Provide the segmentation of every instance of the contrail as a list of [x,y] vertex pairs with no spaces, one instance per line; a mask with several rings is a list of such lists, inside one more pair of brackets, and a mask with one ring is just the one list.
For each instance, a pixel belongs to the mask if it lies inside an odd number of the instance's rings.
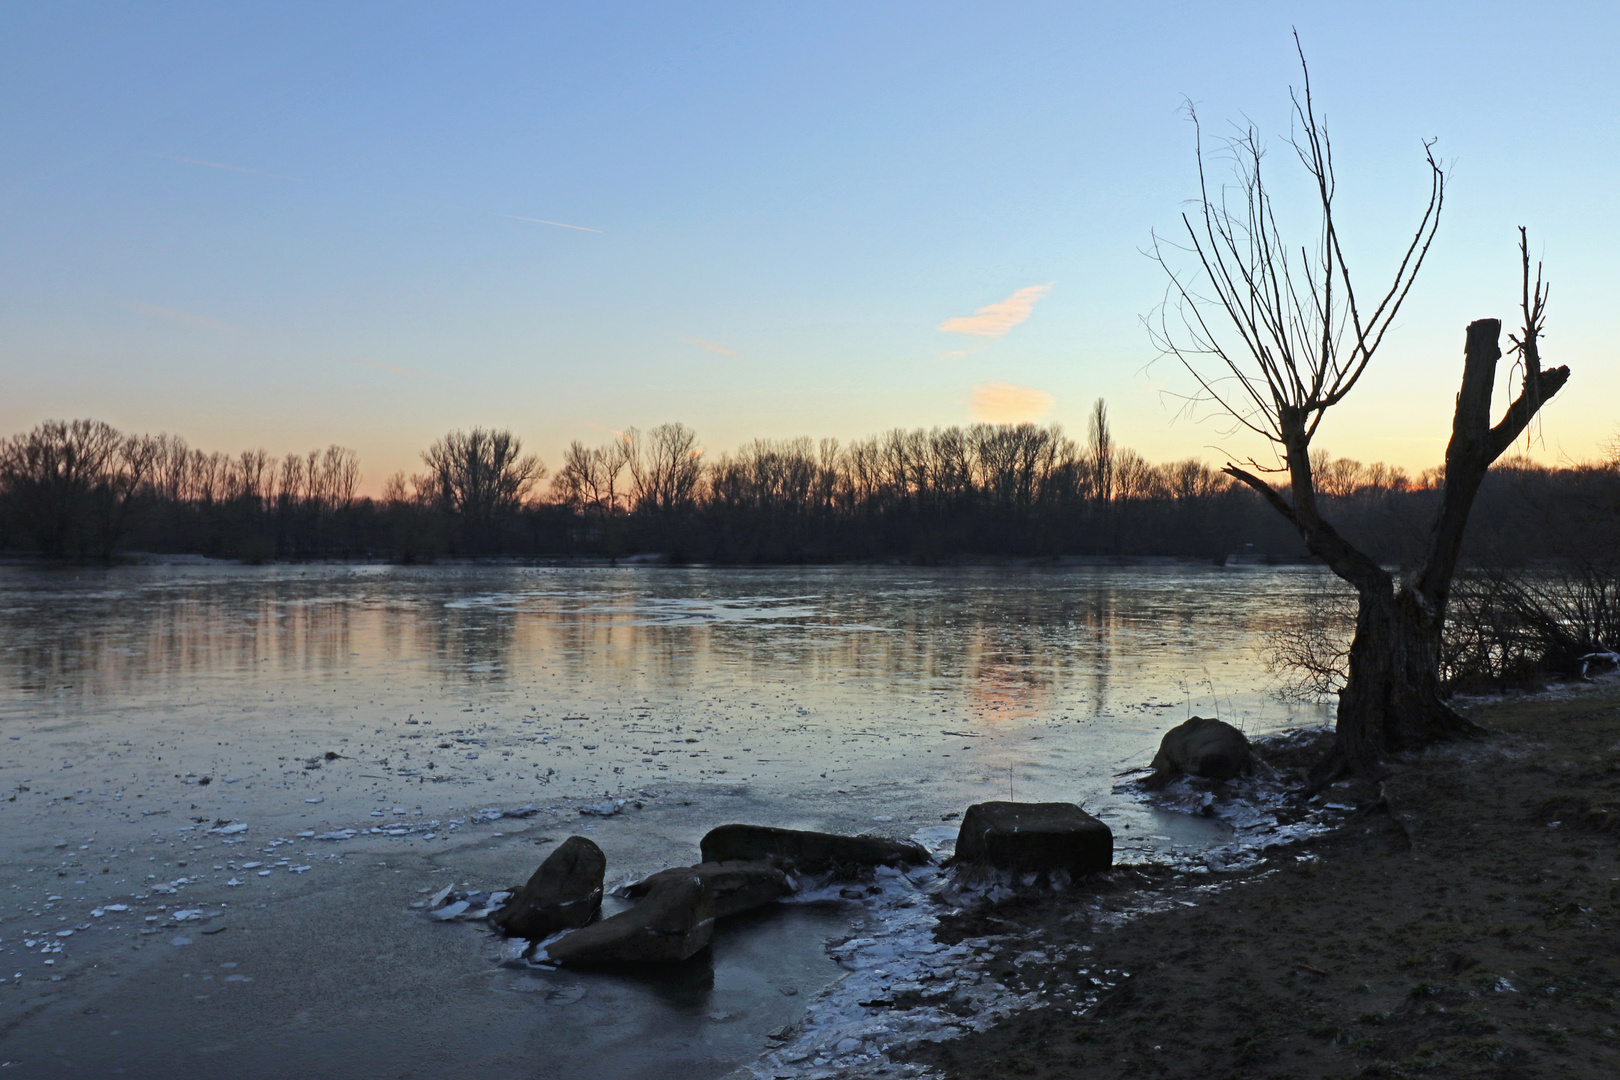
[[302,179],[233,165],[158,153],[150,152],[149,156],[178,162],[254,175],[258,175],[287,180],[294,182],[304,182]]
[[497,214],[499,216],[513,220],[542,224],[571,229],[601,234],[603,230],[536,218],[504,214]]

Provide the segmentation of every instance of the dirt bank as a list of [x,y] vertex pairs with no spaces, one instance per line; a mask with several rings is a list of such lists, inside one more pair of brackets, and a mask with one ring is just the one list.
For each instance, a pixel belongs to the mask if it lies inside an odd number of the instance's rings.
[[[1483,741],[1443,748],[1396,763],[1379,785],[1348,792],[1363,808],[1345,828],[1287,853],[1215,897],[1135,919],[1115,932],[1092,936],[1086,968],[1129,973],[1083,1016],[1057,1006],[1022,1014],[986,1031],[913,1050],[912,1059],[959,1078],[1152,1077],[1614,1077],[1620,1070],[1620,693],[1612,687],[1558,700],[1520,700],[1475,706],[1470,714],[1493,733]],[[1044,905],[996,910],[995,918],[1023,923],[1031,939],[1049,944],[1075,916]],[[1006,982],[1049,989],[1084,981],[1075,960],[1008,968]],[[941,921],[941,941],[971,930],[966,915]]]

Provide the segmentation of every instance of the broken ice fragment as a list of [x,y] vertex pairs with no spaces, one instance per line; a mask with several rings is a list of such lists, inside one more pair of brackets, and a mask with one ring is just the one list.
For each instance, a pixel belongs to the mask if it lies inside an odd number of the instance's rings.
[[466,911],[470,906],[467,901],[461,900],[431,912],[432,917],[441,921],[448,921],[454,919]]
[[244,823],[233,823],[209,829],[208,832],[221,835],[235,835],[244,832],[248,829],[248,825]]

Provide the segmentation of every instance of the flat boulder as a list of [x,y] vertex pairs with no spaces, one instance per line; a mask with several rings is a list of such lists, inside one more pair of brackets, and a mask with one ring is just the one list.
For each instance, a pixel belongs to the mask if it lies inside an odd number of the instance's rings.
[[723,918],[771,903],[792,892],[792,887],[782,870],[763,862],[738,862],[716,863],[705,862],[691,867],[664,870],[625,888],[622,895],[632,899],[645,898],[665,877],[684,875],[696,877],[715,902],[715,918]]
[[606,859],[600,848],[588,838],[573,835],[559,845],[541,864],[524,886],[516,891],[510,900],[490,917],[491,923],[505,935],[540,940],[561,931],[586,926],[599,910],[602,899]]
[[697,874],[668,870],[651,886],[642,900],[633,908],[543,944],[536,950],[535,959],[576,967],[676,963],[687,960],[707,946],[712,940],[716,901]]
[[852,836],[730,823],[711,830],[700,842],[702,861],[706,863],[737,861],[765,862],[778,867],[804,873],[858,874],[877,866],[927,865],[933,861],[925,849],[916,844],[867,835]]
[[1218,780],[1229,780],[1252,771],[1254,761],[1250,743],[1241,731],[1220,719],[1193,717],[1165,733],[1152,764],[1154,783],[1161,784],[1183,774]]
[[1026,803],[995,801],[971,805],[963,816],[955,856],[957,861],[1019,872],[1064,870],[1075,876],[1107,870],[1112,865],[1113,839],[1111,828],[1072,803]]

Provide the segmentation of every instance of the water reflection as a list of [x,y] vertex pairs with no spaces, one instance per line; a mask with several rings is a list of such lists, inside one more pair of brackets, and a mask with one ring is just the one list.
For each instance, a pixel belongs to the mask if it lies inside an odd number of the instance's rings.
[[1264,680],[1255,646],[1314,578],[1313,571],[1194,568],[1095,570],[822,568],[785,570],[428,568],[131,568],[63,573],[12,567],[0,570],[0,692],[12,700],[68,694],[101,697],[161,695],[208,682],[268,693],[328,681],[371,683],[400,692],[468,693],[549,679],[559,685],[592,685],[658,700],[675,690],[728,695],[779,682],[803,697],[917,699],[940,693],[961,694],[963,708],[987,722],[1061,712],[1098,717],[1147,699],[1254,703]]

